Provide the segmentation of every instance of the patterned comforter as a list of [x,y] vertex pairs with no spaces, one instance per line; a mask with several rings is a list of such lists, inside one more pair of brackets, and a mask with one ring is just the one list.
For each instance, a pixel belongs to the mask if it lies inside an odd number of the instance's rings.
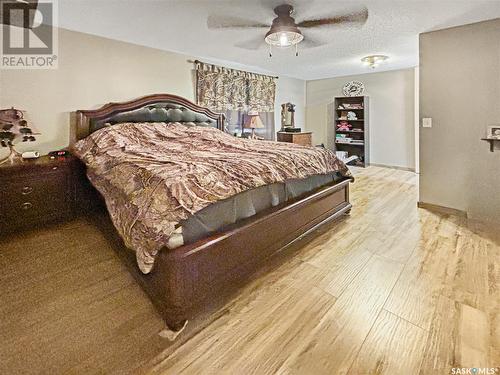
[[319,148],[298,146],[293,144],[236,138],[217,129],[193,126],[177,123],[123,123],[101,129],[75,144],[73,151],[87,166],[88,178],[104,197],[113,222],[128,247],[135,250],[139,267],[143,273],[149,273],[153,267],[156,254],[162,248],[181,221],[212,203],[228,198],[243,191],[289,179],[304,178],[312,175],[339,172],[347,177],[351,176],[347,168],[331,151]]

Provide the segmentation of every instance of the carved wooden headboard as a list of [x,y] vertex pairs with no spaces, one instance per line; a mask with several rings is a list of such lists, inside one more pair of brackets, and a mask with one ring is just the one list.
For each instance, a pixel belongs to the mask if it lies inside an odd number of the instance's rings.
[[207,108],[202,107],[184,98],[175,95],[167,94],[153,94],[125,102],[111,103],[105,105],[95,110],[80,110],[76,111],[76,117],[73,122],[70,135],[70,145],[86,137],[93,132],[107,126],[112,126],[113,124],[127,122],[180,122],[193,123],[199,126],[214,127],[224,131],[224,114],[216,113]]

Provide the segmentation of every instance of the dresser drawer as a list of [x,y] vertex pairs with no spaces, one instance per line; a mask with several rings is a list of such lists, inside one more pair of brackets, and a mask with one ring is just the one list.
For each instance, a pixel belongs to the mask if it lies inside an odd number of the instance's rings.
[[303,135],[298,135],[293,138],[293,143],[305,146],[311,146],[312,144],[312,139],[311,134],[301,134]]
[[58,172],[43,173],[36,177],[13,178],[5,180],[0,188],[0,197],[2,202],[6,204],[16,202],[25,201],[26,199],[33,200],[38,200],[42,201],[47,199],[50,200],[64,196],[68,192],[69,181],[68,174],[63,170]]
[[12,221],[10,220],[20,221],[33,218],[53,215],[62,214],[69,210],[67,198],[63,197],[54,197],[54,199],[46,200],[36,200],[27,198],[27,199],[11,203],[3,207],[0,214],[5,221]]
[[4,182],[0,188],[0,215],[6,221],[19,221],[36,217],[41,217],[62,212],[68,211],[71,200],[71,193],[69,177],[67,171],[63,170],[45,171],[36,177],[11,178]]
[[305,146],[312,146],[312,133],[308,132],[301,133],[285,132],[278,132],[277,135],[277,140],[281,142],[287,142]]
[[56,159],[43,156],[38,159],[29,161],[19,160],[12,164],[5,163],[0,166],[0,233],[7,233],[18,230],[38,227],[43,224],[72,217],[74,212],[74,197],[75,193],[73,177],[74,173],[74,159],[71,157]]

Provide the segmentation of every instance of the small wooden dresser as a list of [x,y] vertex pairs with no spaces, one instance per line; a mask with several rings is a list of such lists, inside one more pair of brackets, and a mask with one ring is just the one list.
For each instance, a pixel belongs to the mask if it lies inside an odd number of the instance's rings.
[[16,161],[13,165],[8,162],[0,164],[0,233],[7,232],[23,228],[33,228],[48,222],[59,221],[71,217],[75,208],[75,188],[73,176],[75,159],[71,157],[52,159],[47,156],[43,156],[37,159]]
[[292,132],[284,132],[280,131],[278,132],[277,133],[277,141],[282,142],[286,142],[293,143],[305,146],[312,146],[312,132],[300,132],[296,133]]

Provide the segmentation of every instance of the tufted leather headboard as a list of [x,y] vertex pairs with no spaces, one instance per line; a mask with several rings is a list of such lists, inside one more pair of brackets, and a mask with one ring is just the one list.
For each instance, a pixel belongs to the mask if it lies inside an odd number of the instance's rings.
[[198,126],[214,127],[224,131],[224,115],[215,113],[208,109],[197,105],[184,98],[178,96],[167,94],[154,94],[129,101],[120,103],[109,103],[96,110],[82,110],[76,111],[76,118],[72,127],[71,136],[71,144],[106,126],[111,126],[117,123],[130,122],[180,122],[191,123]]

